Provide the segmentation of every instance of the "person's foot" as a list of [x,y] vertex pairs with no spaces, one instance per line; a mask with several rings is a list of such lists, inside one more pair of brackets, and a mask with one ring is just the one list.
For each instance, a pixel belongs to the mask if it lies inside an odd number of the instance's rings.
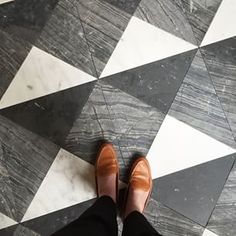
[[142,157],[139,157],[134,163],[132,167],[128,186],[126,202],[124,213],[124,218],[126,218],[131,212],[136,211],[140,212],[141,213],[143,212],[147,204],[152,188],[152,180],[150,167],[148,162],[146,158]]
[[105,196],[109,196],[116,202],[117,198],[118,190],[117,192],[118,184],[118,179],[119,167],[118,162],[116,157],[116,153],[114,149],[112,144],[108,143],[104,143],[101,147],[98,154],[96,162],[96,177],[97,191],[98,197]]

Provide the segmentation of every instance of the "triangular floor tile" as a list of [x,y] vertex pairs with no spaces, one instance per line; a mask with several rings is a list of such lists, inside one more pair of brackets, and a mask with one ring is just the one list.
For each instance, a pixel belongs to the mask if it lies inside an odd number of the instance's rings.
[[2,4],[14,1],[15,0],[0,0],[0,4]]
[[27,221],[22,223],[22,225],[38,233],[43,236],[49,236],[75,220],[86,210],[95,202],[95,199],[94,199],[66,208],[49,214]]
[[192,50],[197,47],[177,37],[139,19],[135,17],[132,17],[120,40],[112,54],[101,75],[100,78],[133,68],[165,58],[188,51]]
[[236,101],[236,37],[229,39],[213,44],[207,46],[202,48],[201,51],[203,55],[207,67],[212,80],[215,87],[216,92],[221,102],[222,106],[234,135],[236,140],[236,105],[235,107]]
[[0,212],[0,229],[6,228],[13,225],[17,224],[17,222],[6,216]]
[[200,51],[198,51],[184,80],[172,104],[168,114],[193,127],[222,142],[232,147],[236,147],[236,143],[232,135],[232,133],[217,95],[203,59],[201,55]]
[[146,103],[152,106],[157,108],[164,113],[167,113],[174,98],[188,70],[196,51],[195,50],[187,52],[172,57],[141,66],[136,68],[103,78],[105,82],[128,93]]
[[[186,217],[203,226],[207,226],[206,225],[219,197],[234,162],[236,155],[231,155],[200,165],[154,180],[154,186],[152,195],[154,199],[159,201],[168,207],[180,213]],[[189,152],[189,159],[193,158]]]
[[59,92],[40,98],[20,104],[1,110],[0,109],[0,114],[10,119],[24,127],[44,137],[49,139],[55,143],[61,146],[64,144],[64,140],[72,126],[75,119],[80,113],[89,96],[92,91],[94,86],[94,82],[91,82],[69,89]]
[[171,0],[142,0],[139,5],[134,15],[135,16],[170,33],[191,43],[197,46],[197,43],[192,30],[191,26],[188,21],[187,17],[182,10],[182,8],[177,5],[175,1]]
[[202,236],[218,236],[218,235],[206,229],[205,229]]
[[94,171],[94,167],[90,164],[75,156],[61,149],[55,159],[43,181],[30,205],[25,214],[22,220],[23,221],[29,220],[64,208],[74,205],[79,203],[96,197],[96,193]]
[[14,233],[16,229],[19,224],[17,224],[6,228],[0,229],[0,235],[7,236],[15,236]]
[[234,23],[236,20],[236,13],[235,15],[236,9],[236,1],[234,0],[223,0],[211,24],[205,36],[201,45],[202,46],[203,46],[232,37],[236,36],[236,27],[234,27]]
[[33,47],[10,85],[0,101],[0,109],[24,102],[69,88],[92,81],[97,79],[90,75],[68,64],[43,51],[35,47]]
[[236,234],[236,223],[235,225],[236,219],[236,162],[233,167],[226,183],[217,203],[212,214],[207,226],[208,229],[213,232],[220,236],[228,235],[231,236],[235,236]]
[[194,33],[194,34],[199,46],[201,43],[203,38],[209,27],[222,0],[206,1],[192,0],[190,1],[182,0],[180,1],[175,1],[183,11],[186,15],[188,19]]
[[236,152],[236,150],[218,141],[207,135],[168,115],[167,115],[164,120],[160,129],[148,153],[147,157],[151,165],[153,178],[157,178],[191,167],[228,155]]

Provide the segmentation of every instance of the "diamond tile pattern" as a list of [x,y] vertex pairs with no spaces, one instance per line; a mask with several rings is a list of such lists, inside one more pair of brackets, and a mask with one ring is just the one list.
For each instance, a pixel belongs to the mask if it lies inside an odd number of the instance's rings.
[[[235,220],[236,190],[235,192],[236,115],[236,56],[235,9],[236,5],[234,0],[126,0],[18,0],[10,1],[0,0],[0,235],[48,236],[75,219],[94,202],[95,192],[93,166],[98,148],[102,141],[106,140],[113,143],[117,151],[120,167],[120,180],[127,181],[128,171],[135,157],[139,155],[146,155],[153,171],[154,187],[151,200],[144,214],[151,223],[163,236],[177,235],[206,236],[204,235],[236,236]],[[44,198],[47,191],[50,191],[50,198]],[[62,194],[66,188],[72,194]],[[119,219],[119,232],[123,228]],[[57,184],[59,178],[62,185]]]

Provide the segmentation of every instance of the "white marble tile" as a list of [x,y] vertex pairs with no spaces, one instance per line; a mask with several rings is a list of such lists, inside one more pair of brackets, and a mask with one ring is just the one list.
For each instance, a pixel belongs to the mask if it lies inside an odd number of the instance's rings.
[[15,1],[13,0],[0,0],[0,5],[6,3]]
[[157,178],[188,168],[225,156],[232,153],[236,152],[236,150],[191,127],[180,121],[168,115],[167,115],[164,120],[160,129],[147,155],[147,157],[151,165],[153,178]]
[[41,50],[36,47],[33,47],[10,85],[0,101],[0,109],[30,100],[59,91],[82,84],[95,80],[96,78],[76,68],[53,56]]
[[202,236],[218,236],[218,235],[206,229],[205,229]]
[[24,221],[35,218],[39,216],[65,208],[79,203],[96,197],[96,193],[94,171],[94,167],[90,164],[77,157],[70,153],[62,149],[61,149],[58,154],[41,185],[36,194],[34,198],[26,212],[22,220]]
[[0,229],[6,228],[13,225],[17,224],[17,222],[16,222],[10,218],[6,216],[0,212]]
[[234,0],[223,0],[211,24],[202,42],[201,46],[203,46],[222,40],[232,37],[236,36],[236,29],[235,25],[236,19],[236,1]]
[[103,71],[100,78],[136,67],[159,60],[196,48],[196,46],[185,41],[161,29],[154,26],[135,17],[132,17],[128,25],[116,47]]

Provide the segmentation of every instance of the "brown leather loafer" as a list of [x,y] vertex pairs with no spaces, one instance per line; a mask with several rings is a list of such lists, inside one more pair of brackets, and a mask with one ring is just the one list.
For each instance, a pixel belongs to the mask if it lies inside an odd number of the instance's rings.
[[145,157],[140,157],[133,163],[130,174],[128,186],[125,198],[124,212],[123,217],[125,214],[126,210],[126,206],[127,206],[126,202],[128,198],[129,192],[130,189],[143,191],[149,194],[145,201],[144,207],[141,212],[143,212],[147,204],[151,194],[152,188],[152,181],[151,170],[148,161]]
[[100,149],[97,156],[95,168],[95,174],[96,182],[97,194],[99,198],[99,185],[98,183],[99,177],[105,177],[114,174],[116,174],[116,199],[118,199],[118,191],[119,171],[119,165],[117,160],[117,156],[113,146],[111,143],[104,143],[100,148]]

